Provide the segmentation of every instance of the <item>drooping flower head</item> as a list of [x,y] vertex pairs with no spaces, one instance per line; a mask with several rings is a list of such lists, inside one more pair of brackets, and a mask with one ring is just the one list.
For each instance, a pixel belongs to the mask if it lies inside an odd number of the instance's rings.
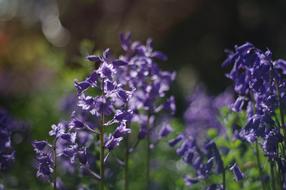
[[[278,145],[281,141],[279,128],[285,128],[284,118],[281,118],[276,111],[280,109],[280,113],[285,113],[286,108],[285,103],[286,98],[285,94],[286,90],[285,81],[285,61],[280,59],[276,60],[276,61],[272,59],[272,54],[270,50],[263,51],[255,47],[254,44],[246,43],[240,46],[236,46],[234,52],[229,52],[228,57],[223,64],[224,67],[232,66],[231,72],[226,75],[234,82],[234,89],[238,96],[232,106],[233,110],[238,112],[245,110],[247,113],[247,123],[240,133],[241,137],[250,142],[254,142],[261,138],[263,142],[263,148],[266,154],[272,159],[274,155],[278,155],[277,149]],[[278,117],[282,120],[277,120]]]

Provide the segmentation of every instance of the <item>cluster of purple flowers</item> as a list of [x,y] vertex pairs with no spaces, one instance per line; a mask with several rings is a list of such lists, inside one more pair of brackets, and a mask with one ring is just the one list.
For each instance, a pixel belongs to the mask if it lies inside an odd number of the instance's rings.
[[[19,121],[14,118],[5,110],[1,108],[0,109],[0,172],[7,171],[15,160],[16,152],[14,147],[13,146],[13,140],[14,134],[16,137],[16,134],[21,136],[18,136],[18,139],[23,139],[21,138],[25,136],[25,132],[27,131],[27,126],[25,122]],[[3,184],[0,184],[0,190],[4,190],[5,189]],[[22,141],[20,141],[16,143],[20,143]]]
[[182,134],[177,137],[169,142],[170,146],[175,146],[180,143],[179,147],[177,149],[177,154],[181,157],[183,161],[189,165],[194,169],[195,173],[192,177],[189,175],[185,176],[185,184],[191,187],[195,184],[201,181],[206,180],[212,175],[222,175],[222,183],[212,184],[206,188],[209,190],[213,189],[216,190],[220,189],[223,190],[225,189],[225,175],[226,169],[230,169],[232,171],[236,181],[241,181],[244,177],[244,175],[239,168],[235,162],[232,166],[228,168],[228,167],[224,165],[220,152],[216,144],[213,140],[209,140],[205,143],[204,143],[203,147],[199,146],[195,138],[190,136],[185,136]]
[[[152,131],[157,132],[154,129],[155,125],[154,121],[156,114],[156,119],[158,119],[158,114],[163,112],[170,116],[174,114],[176,109],[174,97],[165,98],[176,75],[174,72],[161,71],[155,61],[165,61],[167,58],[162,52],[153,50],[152,40],[148,39],[145,45],[137,41],[132,42],[130,33],[121,34],[121,46],[125,53],[120,58],[129,64],[127,67],[121,67],[118,76],[118,81],[129,88],[136,89],[129,103],[129,107],[134,111],[134,115],[132,122],[139,123],[140,127],[138,138],[143,139]],[[170,117],[164,117],[161,122],[161,124],[156,124],[161,127],[156,137],[161,138],[167,136],[172,130],[169,124]]]
[[275,168],[281,172],[282,187],[286,188],[285,161],[286,130],[284,114],[286,110],[286,82],[285,78],[286,70],[286,61],[280,59],[276,60],[272,60],[272,54],[270,50],[263,51],[255,47],[251,43],[246,43],[240,46],[236,46],[234,52],[229,52],[228,58],[224,61],[223,66],[225,67],[232,66],[231,72],[227,74],[227,77],[234,81],[234,89],[238,96],[232,107],[233,110],[238,112],[246,110],[247,114],[247,125],[240,130],[240,137],[251,143],[255,142],[260,144],[265,154],[271,163],[275,162]]
[[53,174],[55,171],[57,166],[56,164],[57,160],[62,159],[67,159],[71,163],[75,163],[76,159],[83,165],[87,163],[87,157],[86,153],[85,148],[81,146],[79,142],[80,140],[77,133],[78,126],[75,127],[72,122],[70,123],[62,122],[56,125],[52,125],[52,129],[49,133],[49,135],[54,137],[53,143],[51,144],[46,141],[35,141],[32,143],[36,154],[36,158],[38,162],[37,165],[38,172],[37,173],[37,177],[48,181],[52,181]]
[[11,120],[8,115],[4,110],[0,110],[0,170],[4,170],[8,168],[13,160],[15,159],[15,152],[12,146],[11,138],[12,134],[12,125]]
[[13,147],[12,138],[13,134],[17,133],[22,134],[27,128],[26,124],[22,122],[18,121],[10,116],[5,110],[1,109],[0,110],[0,171],[6,170],[10,167],[13,162],[15,158],[15,151]]
[[[115,77],[120,67],[125,67],[128,63],[122,60],[118,59],[113,59],[110,53],[110,49],[104,50],[103,56],[95,56],[93,55],[86,58],[90,60],[97,63],[101,63],[97,70],[93,71],[93,73],[83,81],[79,82],[75,81],[75,86],[78,92],[78,105],[82,110],[88,112],[101,123],[97,123],[98,128],[102,128],[101,124],[106,127],[116,123],[118,126],[114,132],[114,133],[109,135],[108,139],[105,143],[105,147],[111,150],[115,148],[123,138],[123,136],[131,132],[131,130],[126,128],[126,122],[130,121],[132,117],[133,111],[128,109],[128,105],[129,100],[133,94],[134,89],[126,90],[124,86],[117,81]],[[95,96],[88,95],[88,91],[91,91],[93,88],[99,94]],[[111,119],[107,122],[106,119]]]
[[[74,84],[77,91],[77,100],[75,103],[77,106],[68,122],[63,122],[53,126],[49,134],[54,137],[54,142],[50,144],[46,141],[34,141],[33,146],[36,153],[38,171],[37,176],[46,180],[55,182],[55,176],[57,165],[57,161],[64,160],[73,165],[77,162],[100,180],[104,178],[104,163],[108,156],[110,151],[119,146],[121,141],[131,132],[131,123],[139,123],[140,127],[138,139],[144,139],[151,131],[155,131],[155,119],[160,111],[170,115],[175,113],[175,106],[174,97],[165,98],[167,92],[170,88],[171,83],[175,77],[175,73],[161,71],[154,59],[165,60],[166,56],[158,51],[153,51],[151,40],[147,40],[146,46],[138,42],[132,42],[130,33],[121,35],[121,44],[125,54],[116,59],[112,56],[109,49],[105,50],[102,56],[92,55],[87,56],[88,60],[95,63],[97,68],[83,81],[75,80]],[[100,153],[100,176],[91,170],[88,156],[98,148]],[[156,126],[160,126],[158,133],[159,139],[166,136],[172,131],[168,117],[164,117]]]
[[[208,129],[213,128],[217,130],[222,135],[224,131],[223,127],[218,119],[219,113],[219,109],[225,106],[228,106],[232,101],[232,94],[230,91],[226,91],[218,96],[216,97],[211,97],[207,95],[203,87],[199,86],[195,90],[190,98],[190,104],[184,116],[186,124],[184,131],[175,138],[169,141],[169,145],[173,147],[178,146],[176,151],[183,161],[194,169],[195,174],[191,176],[189,175],[185,176],[185,185],[192,186],[201,181],[208,179],[212,175],[222,175],[224,178],[227,167],[224,164],[219,149],[214,141],[207,138],[206,133]],[[243,179],[244,175],[235,163],[229,168],[233,173],[236,180],[239,181]],[[225,189],[225,181],[220,184],[218,183],[209,185],[206,189],[210,190]]]

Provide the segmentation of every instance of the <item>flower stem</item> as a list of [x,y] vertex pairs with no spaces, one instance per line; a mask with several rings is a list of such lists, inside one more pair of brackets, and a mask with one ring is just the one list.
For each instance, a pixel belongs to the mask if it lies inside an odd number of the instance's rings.
[[56,190],[57,190],[56,182],[57,178],[56,180],[57,176],[56,172],[57,170],[57,160],[56,162],[57,156],[57,148],[56,150],[57,142],[57,138],[55,138],[53,144],[53,154],[54,164],[54,168],[52,169],[54,169],[53,173],[54,171],[53,180],[53,189]]
[[[124,171],[125,175],[124,178],[125,176],[124,181],[124,189],[127,190],[128,190],[129,183],[128,179],[129,165],[129,136],[127,133],[125,141],[126,148],[125,153],[125,160]],[[127,126],[128,128],[128,125]]]
[[260,157],[259,153],[259,149],[257,140],[256,139],[255,146],[256,158],[257,162],[257,166],[259,170],[259,176],[261,183],[262,189],[265,190],[265,185],[263,179],[263,171],[261,165]]
[[270,161],[271,176],[271,182],[272,190],[276,190],[275,178],[274,169],[274,162],[272,161]]
[[276,175],[278,176],[276,177],[278,182],[278,189],[283,189],[283,185],[281,171],[278,167]]
[[150,125],[149,127],[150,123],[150,115],[148,115],[147,122],[147,132],[146,136],[147,140],[147,145],[146,149],[147,147],[146,163],[146,189],[148,190],[150,186],[150,152],[151,154],[150,145]]
[[221,189],[226,190],[226,176],[225,169],[224,167],[222,174],[222,182],[223,188]]
[[104,190],[104,114],[102,114],[101,118],[102,124],[100,128],[100,136],[99,134],[100,142],[100,180],[101,178],[100,185],[100,189],[103,190]]

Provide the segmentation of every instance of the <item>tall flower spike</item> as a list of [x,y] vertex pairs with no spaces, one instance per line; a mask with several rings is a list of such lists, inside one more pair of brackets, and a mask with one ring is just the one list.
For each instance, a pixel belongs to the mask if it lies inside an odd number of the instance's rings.
[[[279,149],[279,145],[284,146],[286,137],[285,118],[286,107],[284,103],[286,99],[285,95],[286,91],[285,74],[285,61],[280,59],[276,60],[272,60],[272,54],[270,50],[263,51],[257,48],[248,42],[240,46],[235,46],[235,50],[229,53],[228,57],[223,64],[223,66],[232,67],[230,72],[226,76],[233,81],[235,93],[239,96],[233,105],[233,110],[238,112],[245,111],[247,112],[247,124],[239,131],[240,138],[252,143],[256,143],[256,152],[259,152],[258,142],[261,142],[264,153],[268,158],[272,165],[279,165],[280,157],[285,157],[285,150]],[[243,176],[235,164],[232,168],[237,180],[240,180]],[[264,187],[265,185],[262,172],[260,172],[261,185]],[[259,154],[257,154],[257,162],[259,163]],[[281,168],[278,168],[279,172],[282,173]],[[261,164],[257,164],[259,168]],[[258,171],[262,171],[261,167]]]
[[[168,115],[174,114],[175,110],[174,99],[167,100],[165,97],[167,92],[170,88],[171,83],[175,78],[175,74],[173,73],[161,71],[155,61],[158,60],[166,60],[167,58],[162,52],[154,51],[152,45],[152,40],[148,39],[145,44],[138,42],[131,42],[131,34],[121,34],[121,45],[126,54],[120,58],[128,63],[127,66],[118,70],[117,78],[120,84],[121,84],[128,89],[135,89],[132,97],[128,101],[129,108],[134,110],[134,116],[132,122],[139,122],[140,129],[138,135],[138,140],[146,139],[147,143],[146,147],[147,151],[146,160],[148,167],[146,174],[147,187],[149,183],[149,177],[150,143],[154,143],[159,140],[170,132],[169,128],[165,128],[159,131],[153,129],[158,125],[153,125],[159,121],[159,117],[163,115],[161,111],[168,112],[163,114]],[[156,121],[150,121],[156,113]],[[142,115],[146,117],[146,120],[139,119]],[[121,97],[124,103],[124,93]],[[152,136],[157,138],[150,138]],[[167,122],[166,120],[162,122]]]
[[[133,96],[128,100],[130,108],[134,110],[134,116],[131,122],[138,122],[140,126],[138,137],[140,141],[148,136],[148,131],[147,126],[152,127],[151,123],[154,124],[154,122],[147,123],[147,115],[151,116],[156,113],[158,116],[165,115],[172,115],[175,111],[175,102],[174,97],[172,97],[165,99],[167,91],[169,90],[172,82],[175,78],[175,73],[161,71],[155,61],[158,58],[162,60],[166,60],[166,57],[161,52],[153,50],[152,44],[152,40],[148,39],[145,44],[138,42],[132,42],[130,33],[121,35],[121,45],[126,54],[120,58],[128,62],[128,66],[119,68],[117,78],[120,84],[122,84],[133,91]],[[167,135],[170,127],[159,130],[149,130],[155,135],[158,140]],[[144,116],[146,116],[146,121],[137,118]],[[170,122],[166,120],[162,120],[163,123]],[[120,96],[124,102],[124,96]],[[162,104],[158,104],[158,102],[162,102]]]

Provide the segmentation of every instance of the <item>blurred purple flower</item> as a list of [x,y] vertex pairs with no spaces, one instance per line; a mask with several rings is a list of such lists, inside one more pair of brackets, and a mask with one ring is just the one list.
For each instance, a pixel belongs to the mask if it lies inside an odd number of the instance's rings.
[[239,181],[243,179],[244,178],[244,174],[242,173],[240,169],[236,163],[234,163],[230,168],[231,172],[232,171],[236,181]]
[[189,135],[195,137],[203,139],[205,138],[206,131],[211,128],[215,129],[220,133],[224,133],[224,127],[220,123],[218,119],[219,114],[219,110],[221,107],[228,106],[233,101],[232,94],[229,90],[226,91],[216,97],[215,98],[207,95],[204,88],[200,86],[195,90],[190,98],[190,103],[184,115],[186,126],[185,132]]
[[15,159],[16,152],[15,151],[13,146],[12,137],[16,133],[22,136],[26,134],[25,133],[28,129],[26,124],[17,120],[9,115],[8,112],[1,108],[0,109],[0,171],[3,170],[7,170],[12,164]]

